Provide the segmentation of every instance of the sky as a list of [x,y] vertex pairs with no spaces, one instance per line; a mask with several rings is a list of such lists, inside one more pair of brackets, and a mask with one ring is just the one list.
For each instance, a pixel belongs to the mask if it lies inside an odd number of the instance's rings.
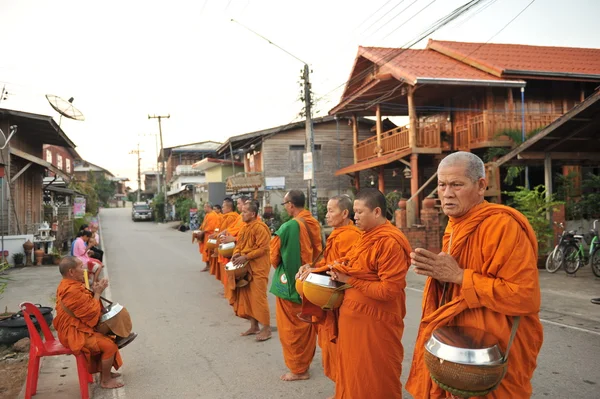
[[[302,63],[231,20],[235,20],[259,33],[310,65],[312,86],[317,102],[315,116],[324,116],[340,99],[344,82],[348,79],[359,46],[402,47],[436,21],[468,0],[305,0],[296,2],[277,0],[224,0],[168,1],[138,0],[91,2],[76,0],[0,0],[0,24],[2,28],[3,50],[0,59],[0,91],[4,85],[9,94],[0,107],[59,117],[46,101],[45,93],[74,99],[73,104],[86,116],[83,122],[62,118],[61,126],[83,158],[131,181],[129,186],[136,190],[137,158],[131,152],[140,144],[142,170],[156,169],[158,122],[147,115],[170,115],[162,124],[164,147],[208,140],[224,142],[228,137],[284,124],[300,119],[300,82]],[[432,34],[431,38],[441,40],[600,48],[596,17],[600,14],[600,2],[593,0],[535,0],[515,21],[507,25],[531,0],[487,0],[464,16]],[[424,48],[428,40],[423,40],[412,48]]]

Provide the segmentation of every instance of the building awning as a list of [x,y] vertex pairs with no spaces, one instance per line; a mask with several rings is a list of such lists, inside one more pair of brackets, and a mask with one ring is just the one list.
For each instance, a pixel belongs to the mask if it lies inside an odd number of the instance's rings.
[[235,166],[242,167],[245,165],[241,162],[221,159],[210,158],[206,158],[193,164],[192,167],[194,170],[203,171],[210,169],[217,166],[229,166],[233,165]]
[[410,154],[412,150],[409,148],[404,150],[389,154],[379,157],[360,162],[343,168],[335,172],[336,176],[353,173],[383,165],[396,161]]
[[227,178],[226,185],[227,189],[233,190],[237,190],[247,188],[258,188],[263,186],[263,173],[241,173],[243,174],[234,175]]
[[12,147],[11,146],[10,151],[11,154],[43,167],[48,170],[54,173],[58,176],[62,178],[65,182],[69,182],[72,178],[64,172],[53,165],[42,159],[30,154]]

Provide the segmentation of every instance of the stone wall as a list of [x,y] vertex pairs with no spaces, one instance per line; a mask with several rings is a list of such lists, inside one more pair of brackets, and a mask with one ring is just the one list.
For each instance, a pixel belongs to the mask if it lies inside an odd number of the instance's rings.
[[406,236],[410,243],[412,248],[424,248],[435,253],[439,253],[442,248],[442,233],[440,224],[439,213],[435,206],[435,200],[426,198],[422,203],[420,215],[421,224],[411,226],[407,228],[407,220],[406,201],[402,200],[399,203],[400,209],[396,210],[395,219],[396,225]]

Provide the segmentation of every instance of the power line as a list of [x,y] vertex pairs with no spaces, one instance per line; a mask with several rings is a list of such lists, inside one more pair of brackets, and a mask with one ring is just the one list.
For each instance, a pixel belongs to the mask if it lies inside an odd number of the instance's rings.
[[[364,34],[376,24],[384,18],[387,14],[384,13],[382,16],[375,21],[367,28],[361,33]],[[401,0],[401,1],[388,11],[388,13],[392,11],[399,6],[405,1],[403,0]],[[370,35],[377,33],[375,32]]]
[[[383,24],[370,35],[366,38],[368,38],[375,34],[398,17],[419,0],[415,0],[389,20],[384,24]],[[412,17],[407,20],[407,21],[411,19]]]
[[410,20],[418,15],[423,11],[433,4],[437,0],[433,0],[429,3],[410,18],[402,24],[397,27],[386,35],[383,39],[385,39],[395,32],[400,28],[410,21]]
[[[372,17],[375,15],[391,2],[393,0],[388,0],[380,7],[374,12],[361,22],[353,31],[354,32],[355,32]],[[399,3],[401,3],[405,0],[403,0]],[[368,27],[367,30],[369,29]]]
[[[437,30],[445,26],[478,4],[487,0],[471,0],[451,12],[437,21],[415,38],[406,43],[405,45],[400,48],[391,48],[377,59],[371,61],[375,64],[379,64],[382,60],[383,62],[382,66],[388,63]],[[372,72],[369,68],[356,76],[349,79],[320,97],[317,100],[321,99],[345,85],[347,86],[361,80]],[[344,97],[340,100],[343,101]]]

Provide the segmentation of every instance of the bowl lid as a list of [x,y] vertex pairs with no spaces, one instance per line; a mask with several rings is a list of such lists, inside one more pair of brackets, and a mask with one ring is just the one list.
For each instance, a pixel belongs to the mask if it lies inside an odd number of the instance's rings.
[[209,238],[207,242],[212,244],[216,244],[217,243],[217,239],[213,238],[210,239]]
[[104,314],[101,315],[99,322],[101,323],[106,321],[112,318],[118,314],[123,308],[120,304],[115,302],[108,307],[108,312]]
[[499,348],[498,340],[495,336],[480,329],[471,327],[449,326],[443,326],[435,330],[425,346],[426,350],[438,358],[460,364],[479,365],[495,365],[503,362],[503,356]]
[[337,288],[344,284],[339,282],[331,280],[330,276],[316,273],[310,273],[307,277],[305,281],[319,286],[331,288]]
[[229,242],[231,243],[227,243],[221,244],[219,245],[219,249],[224,250],[231,249],[235,248],[235,242]]

